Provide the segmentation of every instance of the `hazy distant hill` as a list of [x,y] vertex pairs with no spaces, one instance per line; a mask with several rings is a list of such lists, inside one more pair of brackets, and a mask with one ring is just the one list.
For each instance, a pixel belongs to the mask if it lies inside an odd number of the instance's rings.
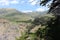
[[12,8],[0,8],[0,15],[12,16],[17,15],[25,15],[29,16],[28,15],[33,16],[42,15],[40,14],[44,14],[48,11],[40,12],[35,11],[33,12],[29,12],[25,13]]
[[0,8],[0,18],[4,18],[8,19],[12,21],[26,21],[34,18],[38,16],[40,16],[45,13],[47,12],[29,12],[25,13],[12,8]]
[[20,11],[17,10],[12,8],[0,8],[0,14],[5,15],[5,14],[16,13],[20,13],[21,15]]
[[15,9],[9,8],[1,8],[0,11],[0,18],[3,18],[8,19],[12,21],[23,21],[31,19],[31,16],[25,13],[19,11]]
[[38,12],[39,11],[36,11],[32,12],[28,12],[27,14],[34,18],[35,17],[39,17],[47,13],[49,11]]

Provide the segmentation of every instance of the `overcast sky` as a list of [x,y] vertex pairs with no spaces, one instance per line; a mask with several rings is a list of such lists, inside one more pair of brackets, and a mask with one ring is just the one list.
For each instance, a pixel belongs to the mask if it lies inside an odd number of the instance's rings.
[[30,11],[30,12],[33,11],[43,11],[47,10],[47,7],[43,7],[39,5],[40,0],[0,0],[0,8],[14,8],[21,11],[25,12]]

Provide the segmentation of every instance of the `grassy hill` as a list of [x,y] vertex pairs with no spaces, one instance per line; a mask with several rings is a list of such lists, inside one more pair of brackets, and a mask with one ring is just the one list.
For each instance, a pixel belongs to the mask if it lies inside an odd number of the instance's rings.
[[[18,38],[21,38],[19,36],[23,36],[21,37],[22,40],[24,39],[25,40],[26,37],[25,36],[27,35],[27,38],[30,38],[31,37],[31,40],[36,40],[34,38],[37,38],[36,34],[27,34],[27,33],[25,34],[25,32],[27,32],[28,31],[28,29],[31,31],[31,33],[35,33],[39,28],[44,28],[45,26],[41,26],[41,24],[40,25],[37,25],[38,23],[40,23],[40,22],[44,24],[44,23],[46,23],[46,21],[50,19],[50,17],[52,17],[52,15],[49,14],[42,14],[46,12],[27,12],[27,13],[24,13],[12,8],[2,8],[0,9],[0,38],[2,38],[2,40],[7,40],[7,39],[10,40],[11,37],[13,38],[11,40],[16,40],[14,38],[18,37]],[[38,21],[33,21],[33,23],[31,24],[32,21],[31,20],[37,17],[40,17],[40,19],[39,20],[37,19]],[[16,23],[15,25],[14,23]],[[14,22],[12,23],[12,22]],[[24,35],[25,34],[25,35]]]
[[47,13],[45,12],[29,12],[25,13],[12,8],[0,8],[0,18],[4,18],[9,20],[13,22],[26,22],[30,20],[30,21],[36,17],[40,17],[43,13]]
[[31,15],[29,15],[25,13],[19,11],[15,9],[9,8],[4,8],[0,9],[0,18],[4,18],[14,22],[24,22],[29,20],[32,19]]

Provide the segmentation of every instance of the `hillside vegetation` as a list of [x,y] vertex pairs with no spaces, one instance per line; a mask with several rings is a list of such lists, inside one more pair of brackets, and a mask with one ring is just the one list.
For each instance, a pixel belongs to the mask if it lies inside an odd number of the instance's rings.
[[[44,14],[47,12],[32,12],[24,13],[19,11],[15,9],[9,8],[1,8],[0,11],[0,36],[1,40],[26,40],[30,39],[31,40],[36,40],[34,39],[39,40],[37,39],[41,40],[39,38],[39,36],[37,36],[37,30],[38,30],[41,28],[45,28],[46,24],[47,21],[51,19],[49,18],[52,18],[52,14]],[[43,25],[45,26],[41,26],[41,24]],[[40,15],[40,13],[41,13],[41,14]],[[42,13],[43,13],[43,14],[42,15]],[[39,32],[40,32],[41,31],[39,31]]]
[[31,15],[29,15],[25,13],[23,13],[15,9],[13,9],[5,8],[7,9],[3,8],[5,9],[0,9],[1,10],[0,13],[0,18],[4,18],[9,20],[13,22],[22,22],[20,21],[24,22],[29,20],[32,19]]

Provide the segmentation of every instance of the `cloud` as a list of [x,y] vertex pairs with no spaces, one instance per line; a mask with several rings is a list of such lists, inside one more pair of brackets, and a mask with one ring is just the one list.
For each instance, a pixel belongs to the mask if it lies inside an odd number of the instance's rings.
[[0,0],[0,5],[9,5],[9,2],[6,0]]
[[41,11],[41,12],[46,10],[43,8],[37,8],[36,11]]
[[13,4],[17,4],[20,3],[16,0],[14,0],[9,3]]
[[37,3],[37,1],[35,1],[30,4],[32,5],[36,5]]
[[0,0],[0,5],[3,6],[13,4],[18,4],[19,2],[20,1],[14,0],[9,1],[11,0]]
[[29,2],[33,2],[35,0],[29,0]]
[[28,12],[32,12],[32,10],[26,10],[21,12],[27,13]]
[[34,6],[34,5],[38,4],[38,0],[29,0],[29,3]]

